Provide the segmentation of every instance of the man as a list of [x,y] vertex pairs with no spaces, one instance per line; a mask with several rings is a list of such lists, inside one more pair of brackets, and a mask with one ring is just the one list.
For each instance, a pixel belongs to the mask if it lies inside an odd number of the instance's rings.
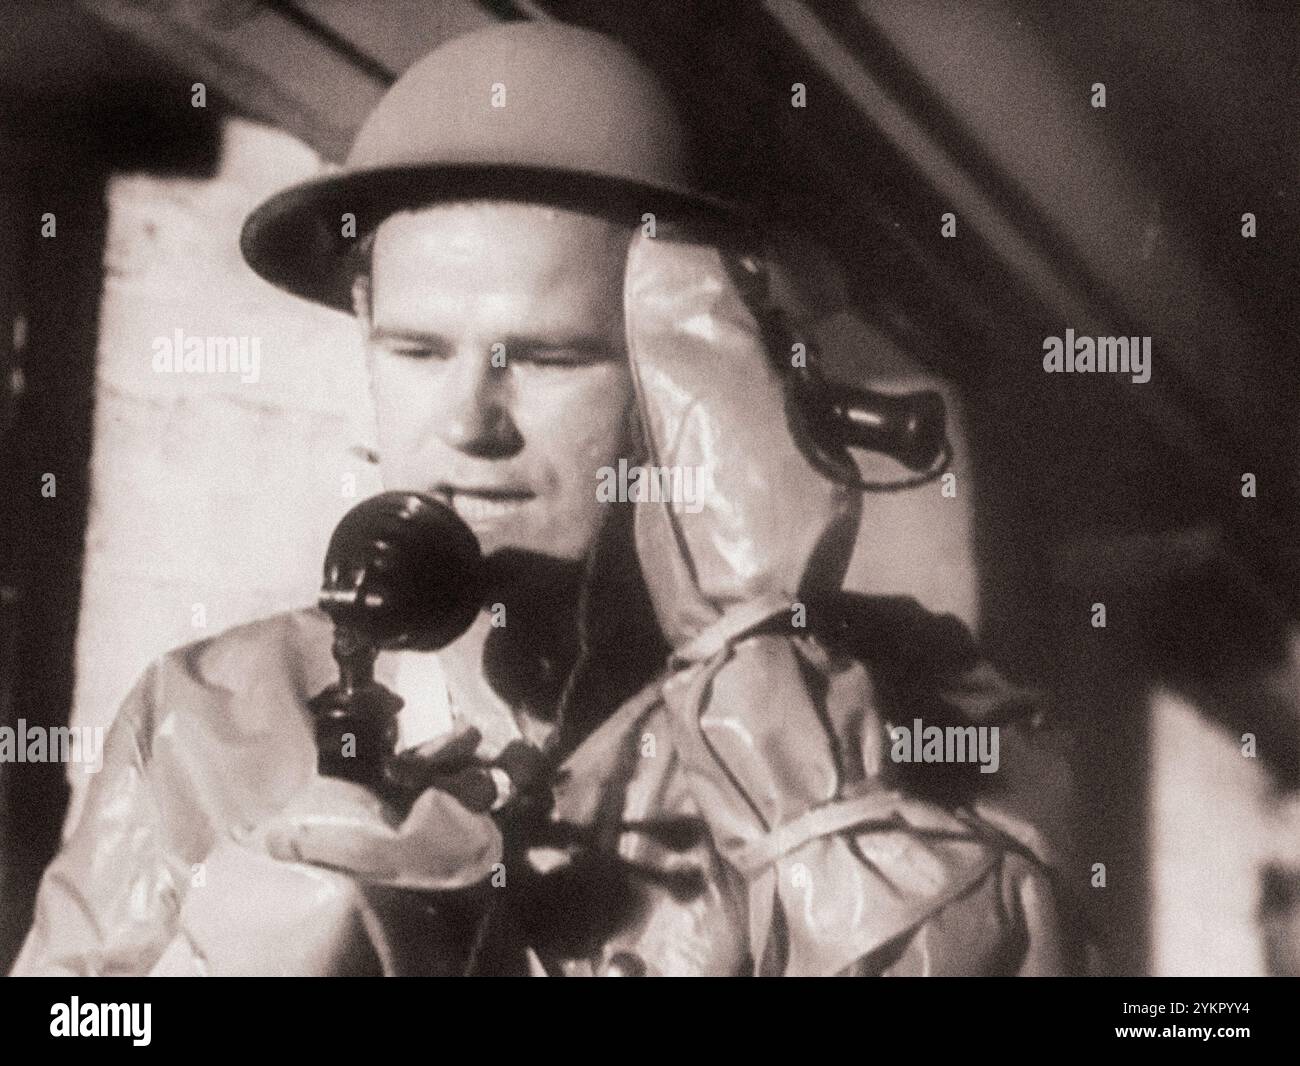
[[[680,128],[664,95],[637,60],[612,41],[571,27],[506,24],[452,41],[404,74],[361,131],[344,173],[279,195],[252,216],[242,242],[254,269],[291,292],[355,312],[366,342],[385,485],[440,497],[475,531],[490,565],[483,612],[465,635],[440,652],[385,656],[380,673],[406,701],[399,723],[404,765],[422,790],[409,811],[397,812],[359,786],[318,776],[306,701],[335,679],[328,621],[315,610],[276,616],[167,655],[151,667],[122,708],[79,826],[43,878],[34,925],[15,973],[406,973],[699,974],[1052,973],[1064,968],[1047,876],[1013,821],[963,802],[931,803],[884,759],[887,701],[942,712],[939,679],[898,672],[918,612],[877,617],[832,606],[859,514],[856,494],[818,474],[795,443],[752,301],[761,298],[762,269],[711,241],[735,216],[689,185]],[[610,502],[596,487],[621,462],[702,471],[703,497]]]

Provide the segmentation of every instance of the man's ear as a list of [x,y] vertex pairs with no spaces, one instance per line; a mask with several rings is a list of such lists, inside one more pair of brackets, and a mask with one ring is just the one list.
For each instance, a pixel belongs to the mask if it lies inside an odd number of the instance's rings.
[[370,279],[367,274],[358,274],[353,281],[351,293],[353,309],[359,333],[367,374],[368,383],[372,380],[373,370],[373,360],[370,342],[371,329],[372,295]]
[[364,274],[358,274],[353,282],[351,291],[353,310],[358,322],[362,326],[364,339],[368,339],[370,330],[371,302],[371,288],[369,275]]

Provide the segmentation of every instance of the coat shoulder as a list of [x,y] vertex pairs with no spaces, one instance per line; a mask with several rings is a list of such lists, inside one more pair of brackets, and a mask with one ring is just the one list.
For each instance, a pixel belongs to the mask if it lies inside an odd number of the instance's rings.
[[311,769],[312,739],[307,701],[338,676],[330,655],[331,631],[328,618],[312,608],[269,615],[168,651],[148,667],[122,706],[115,728],[131,730],[142,761],[165,793],[187,794],[206,808],[241,806],[240,789],[249,797],[274,796]]
[[330,655],[331,629],[328,617],[316,607],[305,607],[280,612],[231,627],[216,634],[177,647],[163,654],[154,664],[158,672],[170,676],[185,676],[204,686],[229,692],[238,691],[250,682],[277,673],[288,673],[300,678],[308,685],[314,680],[326,685],[335,675]]

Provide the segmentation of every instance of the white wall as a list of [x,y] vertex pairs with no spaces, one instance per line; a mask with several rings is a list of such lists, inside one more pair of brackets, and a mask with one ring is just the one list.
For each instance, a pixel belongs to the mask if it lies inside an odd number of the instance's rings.
[[1155,976],[1264,976],[1266,972],[1263,943],[1256,914],[1260,899],[1261,871],[1271,860],[1296,869],[1300,862],[1300,807],[1285,804],[1272,790],[1258,760],[1244,755],[1241,740],[1209,721],[1188,702],[1160,690],[1153,695],[1151,745],[1153,763],[1148,828],[1151,845],[1151,973]]
[[[74,723],[107,724],[136,676],[153,657],[172,647],[265,613],[314,600],[324,543],[343,510],[379,487],[371,469],[347,450],[366,437],[368,411],[358,342],[352,320],[280,293],[256,277],[242,261],[236,243],[245,214],[272,191],[318,172],[317,157],[297,140],[267,127],[237,120],[226,123],[218,174],[204,180],[121,173],[109,183],[109,229],[99,339],[91,498],[78,648]],[[246,384],[237,375],[161,374],[153,371],[154,339],[179,329],[188,335],[250,336],[261,340],[260,379]],[[357,476],[357,497],[344,497],[344,475]],[[207,614],[201,625],[195,622],[196,604]]]

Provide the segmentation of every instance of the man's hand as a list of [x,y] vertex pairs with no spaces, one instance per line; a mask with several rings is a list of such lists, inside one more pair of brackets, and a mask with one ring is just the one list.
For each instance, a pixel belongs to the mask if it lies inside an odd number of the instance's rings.
[[[496,791],[487,773],[469,764],[478,733],[469,729],[418,748],[402,756],[402,775],[414,787],[431,783],[402,817],[367,789],[349,782],[317,776],[274,817],[246,832],[219,842],[204,862],[202,881],[189,889],[180,916],[180,934],[155,967],[155,974],[333,974],[393,968],[392,950],[367,888],[444,892],[465,888],[485,880],[502,857],[502,838],[494,821],[485,813]],[[464,801],[438,786],[454,788]]]
[[397,762],[398,779],[419,796],[403,817],[379,797],[359,784],[318,776],[278,814],[251,834],[249,841],[282,861],[305,863],[345,873],[367,883],[420,891],[457,890],[484,880],[502,858],[502,838],[494,821],[486,814],[496,796],[496,786],[487,771],[472,764],[473,751],[481,738],[477,730],[468,728],[404,753]]

